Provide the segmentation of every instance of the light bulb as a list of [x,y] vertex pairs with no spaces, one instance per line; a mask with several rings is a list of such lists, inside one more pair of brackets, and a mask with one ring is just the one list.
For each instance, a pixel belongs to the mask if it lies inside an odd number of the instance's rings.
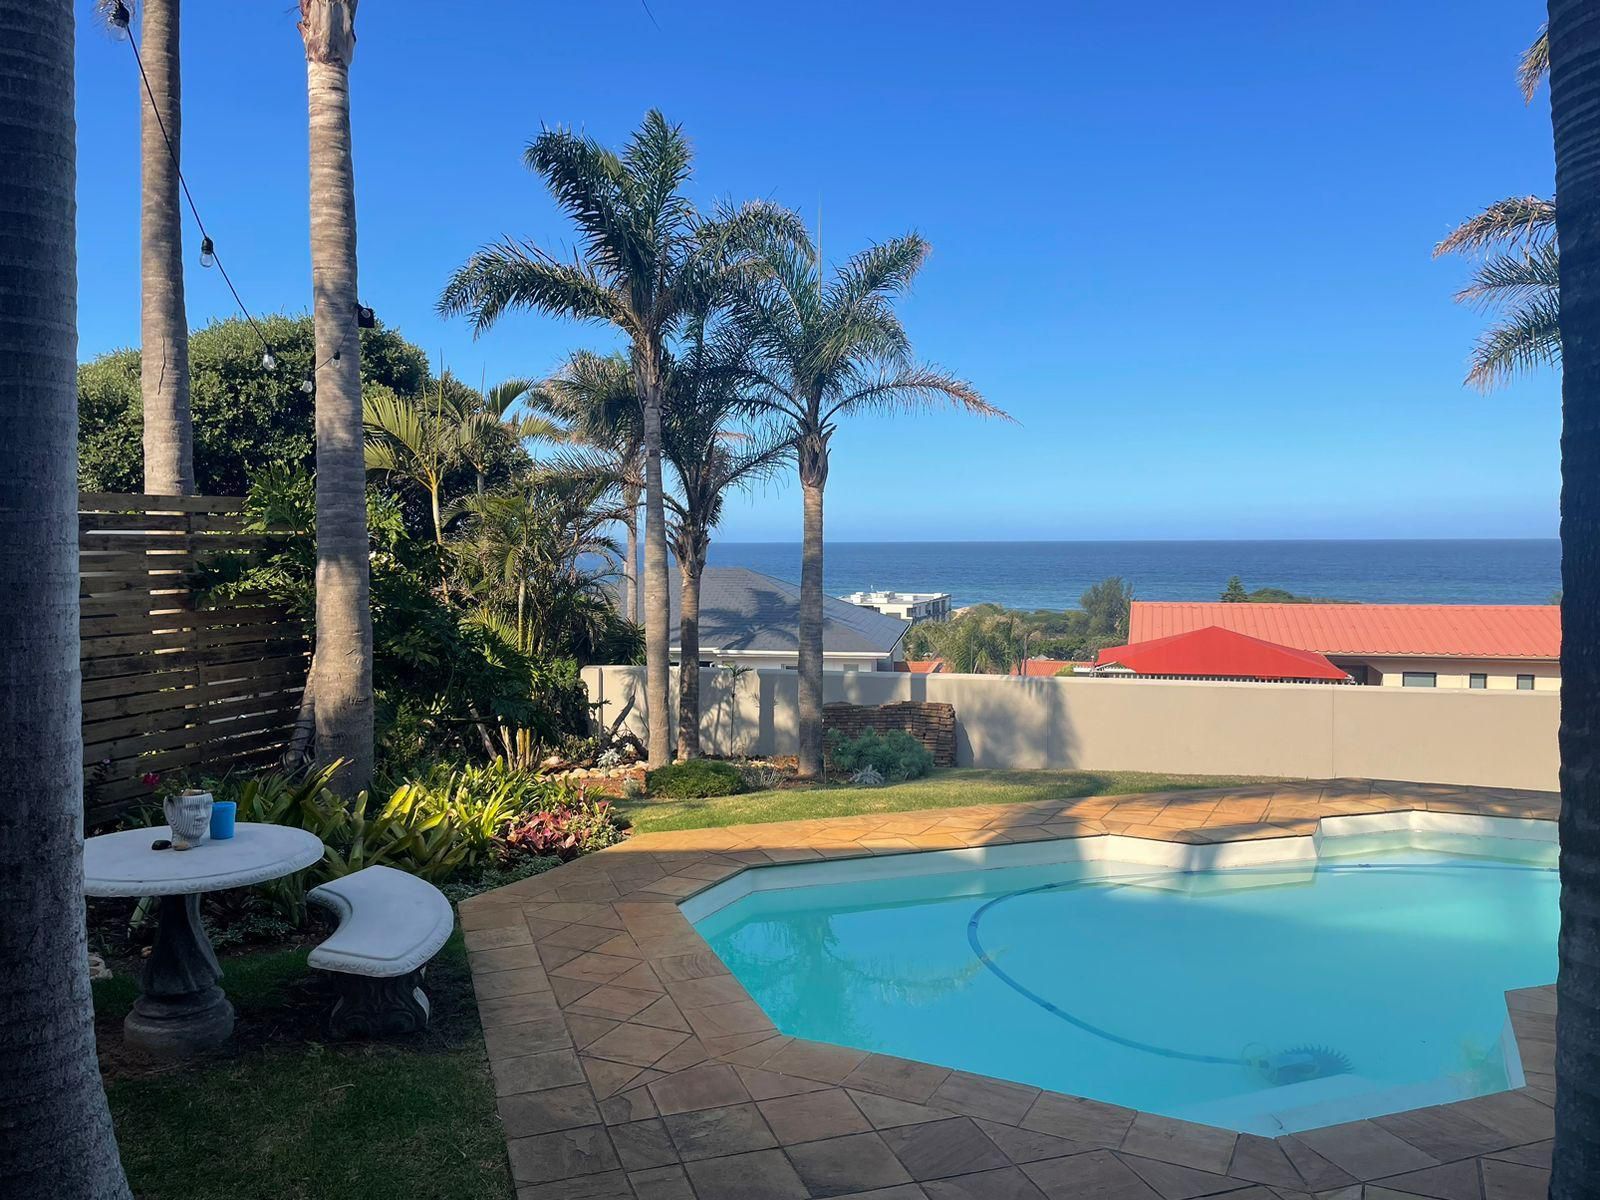
[[315,387],[314,382],[311,378],[307,378],[300,384],[300,390],[307,395],[313,394]]
[[277,361],[274,355],[269,351],[264,352],[261,361],[263,369],[267,371],[272,371],[276,369],[277,365]]
[[203,236],[200,251],[200,261],[203,268],[212,268],[215,264],[214,244],[210,236]]
[[120,0],[116,0],[108,14],[108,21],[115,28],[120,31],[126,32],[129,28],[131,21],[131,15],[126,5]]

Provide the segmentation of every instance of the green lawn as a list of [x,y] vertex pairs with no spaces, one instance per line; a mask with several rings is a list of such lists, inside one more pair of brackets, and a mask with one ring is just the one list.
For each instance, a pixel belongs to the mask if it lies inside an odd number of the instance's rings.
[[94,985],[103,1067],[125,1169],[140,1200],[386,1200],[399,1196],[462,1200],[510,1200],[512,1187],[459,932],[436,957],[426,982],[435,1015],[431,1029],[419,1037],[380,1043],[326,1044],[315,1026],[324,1000],[310,981],[303,948],[224,958],[225,985],[238,1013],[237,1047],[221,1058],[181,1067],[150,1068],[122,1059],[119,1025],[137,990],[126,975]]
[[833,784],[696,800],[620,800],[619,807],[641,833],[835,816],[1002,803],[1021,803],[1157,791],[1219,787],[1266,781],[1271,777],[1167,775],[1153,773],[1062,770],[996,770],[959,768],[937,770],[925,778],[871,789]]

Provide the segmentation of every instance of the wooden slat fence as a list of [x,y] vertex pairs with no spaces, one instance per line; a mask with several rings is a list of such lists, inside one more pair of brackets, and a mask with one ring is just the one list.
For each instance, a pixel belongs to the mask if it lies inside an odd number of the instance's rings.
[[80,621],[86,814],[89,821],[100,821],[151,794],[144,776],[180,770],[219,772],[234,764],[268,760],[281,754],[292,733],[308,666],[308,649],[298,624],[282,607],[249,600],[201,609],[190,582],[195,566],[219,554],[255,551],[263,539],[245,534],[242,497],[174,497],[86,493],[80,495]]

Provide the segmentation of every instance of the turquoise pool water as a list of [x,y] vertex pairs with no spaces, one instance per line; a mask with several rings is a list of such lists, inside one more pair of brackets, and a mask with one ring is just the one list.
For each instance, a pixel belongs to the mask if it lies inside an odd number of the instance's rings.
[[1553,846],[1478,838],[1467,854],[1411,849],[1368,851],[1313,863],[1195,872],[1102,861],[820,883],[750,894],[696,921],[701,933],[784,1033],[914,1059],[1240,1131],[1277,1134],[1486,1094],[1522,1083],[1503,998],[1504,991],[1555,980],[1558,889]]

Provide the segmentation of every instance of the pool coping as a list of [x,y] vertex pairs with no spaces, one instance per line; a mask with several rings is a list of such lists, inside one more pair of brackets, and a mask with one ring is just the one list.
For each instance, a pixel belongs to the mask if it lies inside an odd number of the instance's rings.
[[1333,780],[846,817],[640,835],[616,847],[461,903],[460,912],[519,1200],[697,1197],[701,1200],[867,1195],[887,1200],[953,1200],[968,1196],[1058,1200],[1092,1193],[1129,1200],[1183,1200],[1226,1192],[1240,1200],[1301,1200],[1310,1195],[1405,1197],[1542,1195],[1553,1131],[1554,987],[1506,993],[1526,1084],[1507,1092],[1272,1138],[1240,1134],[959,1071],[782,1035],[700,936],[678,904],[752,868],[787,863],[1085,839],[1110,834],[1196,849],[1314,835],[1322,818],[1433,813],[1554,821],[1560,808],[1555,794],[1361,780]]

